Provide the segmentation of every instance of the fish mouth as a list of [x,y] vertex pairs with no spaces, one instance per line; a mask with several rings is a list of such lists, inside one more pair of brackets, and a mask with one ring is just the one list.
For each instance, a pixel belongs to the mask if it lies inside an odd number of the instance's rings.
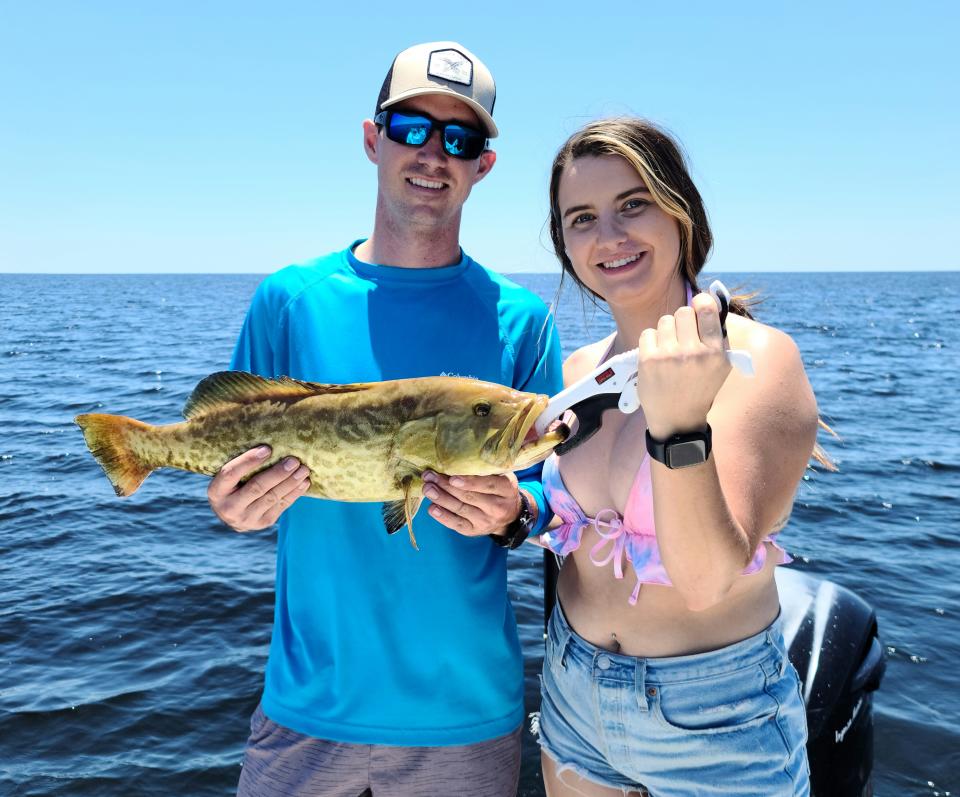
[[538,436],[534,423],[546,408],[550,399],[544,395],[538,395],[529,399],[504,427],[492,436],[483,447],[481,458],[498,468],[512,470],[519,470],[543,460],[558,445],[564,441],[569,434],[569,429],[565,427],[554,429],[542,436]]
[[538,395],[528,401],[526,405],[511,421],[505,429],[497,452],[511,462],[516,458],[527,439],[529,433],[533,428],[537,417],[543,412],[548,402],[548,397]]
[[553,452],[556,447],[567,440],[571,433],[570,427],[559,421],[552,425],[542,436],[538,436],[535,428],[531,428],[515,458],[512,466],[514,470],[522,470],[543,461]]
[[562,424],[541,436],[537,434],[535,423],[550,402],[546,395],[539,395],[530,400],[524,411],[518,414],[516,426],[510,442],[508,454],[512,469],[517,470],[526,468],[543,460],[561,443],[569,436],[569,428]]
[[535,421],[536,416],[542,412],[542,408],[537,409],[540,397],[547,401],[545,396],[537,396],[526,401],[504,426],[492,434],[483,446],[481,458],[498,468],[508,468],[517,454]]

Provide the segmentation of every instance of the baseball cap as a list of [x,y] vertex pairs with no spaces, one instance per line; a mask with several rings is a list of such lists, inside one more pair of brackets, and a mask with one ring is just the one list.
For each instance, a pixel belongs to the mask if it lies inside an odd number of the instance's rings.
[[490,139],[499,135],[492,116],[496,95],[496,87],[490,70],[465,47],[453,41],[442,41],[415,45],[399,53],[395,58],[384,80],[377,102],[375,116],[382,110],[402,101],[415,97],[432,94],[453,96],[462,101],[476,112]]

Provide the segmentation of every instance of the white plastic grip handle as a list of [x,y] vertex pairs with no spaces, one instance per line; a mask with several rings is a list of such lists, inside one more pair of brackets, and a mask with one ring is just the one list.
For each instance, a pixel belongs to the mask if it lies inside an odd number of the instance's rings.
[[733,367],[740,371],[744,376],[751,377],[755,374],[752,357],[749,351],[743,350],[728,350],[726,353],[727,358]]
[[[549,426],[568,409],[584,399],[603,393],[620,393],[619,409],[627,415],[639,409],[639,399],[637,395],[637,349],[632,349],[608,360],[576,383],[552,397],[534,425],[539,436],[545,434]],[[726,355],[730,364],[746,376],[754,376],[752,357],[748,350],[727,350]],[[730,304],[730,293],[718,279],[710,284],[708,291],[714,298],[722,312]]]
[[632,379],[634,386],[637,372],[636,365],[637,350],[635,349],[611,358],[579,381],[552,397],[547,406],[537,419],[535,426],[538,435],[543,435],[551,423],[559,418],[564,411],[586,398],[603,393],[622,393]]
[[[745,350],[731,350],[727,350],[727,358],[731,365],[746,376],[751,377],[755,374],[750,352]],[[724,321],[731,301],[730,293],[720,280],[715,280],[709,285],[708,292],[712,295],[723,315],[722,321]],[[723,334],[726,340],[727,334],[725,325],[724,324]]]

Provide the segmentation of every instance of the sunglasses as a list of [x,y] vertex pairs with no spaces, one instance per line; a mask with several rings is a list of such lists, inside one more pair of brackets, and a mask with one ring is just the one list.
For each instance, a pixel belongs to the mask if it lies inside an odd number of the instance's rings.
[[440,122],[423,113],[409,113],[401,111],[382,111],[373,119],[376,124],[384,127],[387,138],[397,143],[418,148],[426,144],[435,128],[440,130],[443,149],[449,156],[466,160],[477,159],[487,147],[488,139],[484,132],[457,122]]

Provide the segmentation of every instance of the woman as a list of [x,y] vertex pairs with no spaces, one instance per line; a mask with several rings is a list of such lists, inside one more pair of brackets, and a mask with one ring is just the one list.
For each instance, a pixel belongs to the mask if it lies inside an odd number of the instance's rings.
[[575,351],[564,365],[564,381],[570,385],[613,356],[638,347],[640,411],[630,415],[609,411],[599,432],[575,450],[545,462],[543,480],[550,503],[562,524],[544,535],[542,542],[566,558],[559,577],[557,606],[549,622],[540,725],[544,777],[548,795],[650,794],[655,795],[808,795],[805,716],[797,674],[788,659],[778,624],[779,603],[773,568],[790,560],[774,540],[789,516],[796,489],[816,443],[817,407],[796,346],[788,335],[754,321],[736,300],[726,321],[730,348],[750,351],[756,376],[731,371],[716,303],[696,283],[713,243],[704,208],[677,145],[661,130],[640,119],[616,119],[591,123],[568,139],[554,161],[550,190],[552,239],[565,274],[608,305],[617,325],[613,335]]

